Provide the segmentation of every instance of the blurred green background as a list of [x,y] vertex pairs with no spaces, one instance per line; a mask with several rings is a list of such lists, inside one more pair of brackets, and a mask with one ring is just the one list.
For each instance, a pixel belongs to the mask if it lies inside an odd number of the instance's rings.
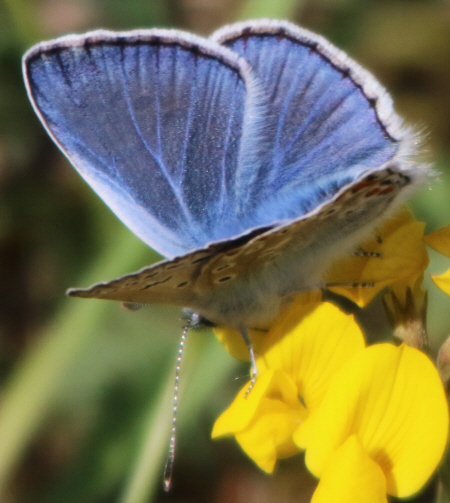
[[[315,482],[303,471],[301,455],[282,463],[273,478],[260,474],[232,441],[210,441],[210,432],[214,421],[246,379],[247,368],[231,360],[209,331],[194,332],[190,337],[183,368],[177,453],[173,489],[168,495],[162,492],[162,473],[169,437],[174,366],[182,322],[178,309],[149,307],[132,313],[114,303],[64,298],[68,286],[86,286],[145,266],[159,258],[122,226],[72,169],[47,136],[29,105],[21,78],[20,57],[31,44],[70,32],[80,32],[101,27],[119,30],[143,27],[176,27],[206,35],[223,24],[248,17],[283,17],[324,35],[372,71],[393,94],[398,112],[425,133],[426,159],[434,161],[439,176],[430,188],[424,188],[412,203],[417,216],[427,221],[429,231],[450,223],[450,2],[441,0],[276,0],[0,0],[0,382],[0,502],[5,503],[28,502],[209,502],[308,502]],[[434,352],[450,332],[450,300],[427,281],[430,291],[429,321],[431,344]],[[371,332],[387,330],[379,321],[380,305],[376,301],[363,318]],[[450,266],[450,260],[432,253],[430,271],[438,274]]]

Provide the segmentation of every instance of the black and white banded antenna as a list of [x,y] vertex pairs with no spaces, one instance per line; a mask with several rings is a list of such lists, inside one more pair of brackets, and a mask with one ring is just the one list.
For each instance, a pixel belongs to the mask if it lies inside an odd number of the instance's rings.
[[[183,329],[179,345],[176,362],[173,399],[172,420],[171,434],[168,453],[164,471],[164,491],[170,491],[173,472],[175,456],[176,439],[177,429],[177,420],[180,374],[181,364],[184,352],[188,331],[191,328],[206,326],[213,326],[209,321],[202,318],[200,314],[189,310],[184,311],[188,312],[190,317]],[[246,398],[254,386],[257,378],[257,368],[254,350],[246,328],[241,328],[241,334],[248,350],[251,363],[252,374],[249,386],[245,393],[244,398]]]
[[170,490],[174,465],[176,441],[177,425],[178,400],[179,394],[179,389],[180,371],[188,330],[191,326],[195,326],[198,322],[199,315],[197,313],[193,313],[187,324],[183,328],[178,350],[176,363],[173,400],[172,421],[171,434],[167,459],[164,471],[164,489],[166,492]]

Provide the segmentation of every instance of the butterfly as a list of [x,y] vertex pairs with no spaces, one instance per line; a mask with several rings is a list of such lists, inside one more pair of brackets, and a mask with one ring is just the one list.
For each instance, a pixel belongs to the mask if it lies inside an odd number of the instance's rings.
[[324,286],[323,274],[333,260],[349,252],[417,186],[425,180],[428,169],[413,160],[418,138],[394,111],[390,96],[371,74],[322,37],[285,21],[263,19],[225,26],[207,39],[177,30],[156,29],[115,32],[100,30],[81,35],[69,35],[33,46],[23,57],[24,78],[31,103],[50,136],[85,180],[132,232],[168,259],[120,278],[85,289],[69,289],[70,296],[116,300],[129,303],[160,303],[184,307],[215,324],[245,329],[267,326],[285,301],[297,292]]

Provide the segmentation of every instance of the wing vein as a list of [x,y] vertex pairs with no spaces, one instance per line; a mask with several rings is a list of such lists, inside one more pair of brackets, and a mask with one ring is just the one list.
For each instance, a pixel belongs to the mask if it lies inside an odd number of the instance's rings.
[[[188,222],[192,220],[190,213],[185,204],[181,193],[178,186],[174,182],[172,178],[169,174],[162,157],[161,145],[159,144],[160,156],[155,155],[145,138],[136,119],[135,112],[129,94],[129,85],[125,68],[122,60],[123,86],[123,92],[133,125],[146,150],[155,161],[166,179],[176,198],[177,202]],[[157,135],[159,143],[161,135],[159,119],[160,115],[159,90],[159,83],[157,78],[157,82],[158,82],[156,95],[158,112],[157,115]],[[158,61],[157,68],[159,63]]]
[[[228,114],[228,118],[224,143],[224,153],[222,158],[221,171],[221,177],[220,186],[221,184],[220,197],[218,207],[220,213],[222,213],[228,196],[227,177],[226,163],[227,159],[227,152],[231,134],[231,126],[234,116],[232,112]],[[230,105],[230,110],[234,110],[234,106],[236,101],[236,93],[233,93],[233,97],[232,101]],[[238,83],[237,81],[236,86],[237,88]]]
[[194,72],[194,77],[190,91],[189,104],[188,115],[186,123],[185,133],[183,142],[182,159],[180,165],[180,169],[178,174],[180,180],[183,180],[185,175],[186,170],[187,152],[192,123],[194,105],[193,107],[194,92],[197,90],[197,81],[198,77],[197,72]]
[[[317,108],[321,106],[321,102],[327,99],[327,95],[334,91],[332,89],[328,89],[326,93],[322,94],[320,98],[316,103],[314,107],[310,110],[307,116],[302,122],[302,128],[299,128],[294,136],[290,142],[283,151],[283,159],[287,156],[302,133],[307,128],[311,121],[315,116],[315,112]],[[340,101],[335,104],[332,109],[329,110],[327,117],[328,120],[338,109],[342,107],[345,102],[353,92],[355,89],[350,89],[348,93],[340,99]],[[313,136],[319,129],[323,127],[324,123],[322,121],[310,135]],[[336,133],[336,129],[333,132],[334,135]],[[342,123],[341,127],[345,125]]]

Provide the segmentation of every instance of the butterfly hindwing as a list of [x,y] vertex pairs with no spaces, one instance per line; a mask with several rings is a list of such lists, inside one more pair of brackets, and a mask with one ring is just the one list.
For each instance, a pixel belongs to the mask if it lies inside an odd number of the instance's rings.
[[[380,167],[390,160],[405,161],[412,148],[411,135],[401,124],[400,118],[395,114],[390,97],[373,76],[322,37],[283,21],[271,20],[258,20],[239,23],[224,27],[214,34],[212,38],[233,50],[248,61],[269,98],[271,118],[267,127],[273,132],[266,142],[258,167],[258,179],[243,196],[243,204],[249,206],[263,200],[266,207],[261,209],[269,212],[279,219],[294,218],[313,209],[333,196],[337,191],[370,170]],[[243,179],[256,175],[244,172]],[[249,172],[256,168],[249,163]]]

